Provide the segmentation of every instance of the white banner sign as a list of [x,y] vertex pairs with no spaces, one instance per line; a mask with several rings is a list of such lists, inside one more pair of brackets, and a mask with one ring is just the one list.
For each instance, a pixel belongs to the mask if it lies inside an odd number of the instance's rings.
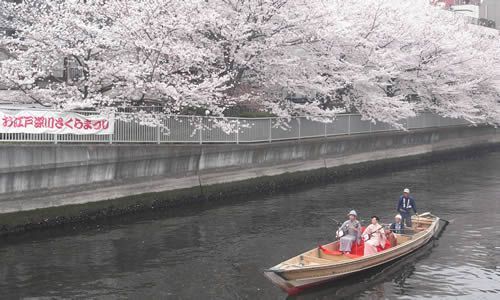
[[19,110],[15,111],[3,110],[0,113],[0,133],[28,133],[75,134],[91,134],[106,135],[113,134],[114,130],[114,119],[98,115],[91,115],[87,116],[70,112],[45,111],[27,110]]

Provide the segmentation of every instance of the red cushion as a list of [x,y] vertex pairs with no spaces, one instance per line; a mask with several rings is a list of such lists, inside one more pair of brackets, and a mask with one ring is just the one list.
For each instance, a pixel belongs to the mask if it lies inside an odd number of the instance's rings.
[[389,239],[386,239],[385,248],[380,247],[382,246],[377,246],[377,252],[380,252],[385,250],[391,247],[391,243],[390,243]]
[[318,245],[318,246],[322,251],[324,253],[330,255],[342,255],[342,252],[337,250],[330,250],[325,248],[321,245]]

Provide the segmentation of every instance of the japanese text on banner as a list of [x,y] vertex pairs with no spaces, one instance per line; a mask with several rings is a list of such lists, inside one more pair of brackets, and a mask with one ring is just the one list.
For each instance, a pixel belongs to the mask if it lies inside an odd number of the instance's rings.
[[14,111],[4,110],[0,112],[0,133],[41,133],[64,134],[95,134],[106,135],[113,134],[114,130],[114,118],[100,115],[89,115],[87,116],[71,112],[41,111],[32,111],[28,110]]

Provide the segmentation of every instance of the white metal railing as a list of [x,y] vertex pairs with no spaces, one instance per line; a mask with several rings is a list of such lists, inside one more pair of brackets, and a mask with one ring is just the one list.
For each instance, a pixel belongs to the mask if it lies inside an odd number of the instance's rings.
[[[248,143],[267,142],[296,139],[326,137],[333,136],[359,134],[399,130],[388,124],[379,122],[375,123],[363,119],[357,114],[342,114],[330,123],[325,123],[311,120],[304,117],[294,118],[284,126],[280,126],[280,122],[275,118],[226,118],[238,129],[234,132],[227,134],[220,128],[212,126],[215,118],[211,117],[189,116],[179,116],[166,118],[161,122],[171,131],[167,135],[165,128],[142,125],[134,121],[115,120],[114,133],[109,135],[44,134],[14,133],[0,133],[0,142],[59,143],[152,143],[160,144],[165,143]],[[436,127],[467,125],[466,121],[459,119],[446,118],[430,113],[422,113],[416,117],[406,120],[403,124],[405,129],[409,130]],[[78,112],[84,114],[92,114],[92,112]]]

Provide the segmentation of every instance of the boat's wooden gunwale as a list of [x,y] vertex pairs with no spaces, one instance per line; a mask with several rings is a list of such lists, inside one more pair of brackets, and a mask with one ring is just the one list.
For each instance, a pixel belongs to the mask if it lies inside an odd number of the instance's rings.
[[[324,264],[307,266],[293,263],[301,256],[316,255],[315,251],[320,251],[318,248],[312,249],[283,262],[264,272],[265,276],[271,280],[276,285],[284,290],[290,295],[295,294],[307,288],[354,274],[385,264],[403,257],[419,249],[429,242],[439,229],[439,223],[440,219],[430,213],[425,213],[432,217],[424,221],[428,227],[412,236],[412,239],[379,253],[373,255],[342,261],[329,261]],[[280,266],[287,267],[291,269],[279,269]],[[318,258],[322,259],[319,254]],[[334,242],[327,245],[332,245]],[[286,265],[287,262],[291,264]]]
[[[395,256],[391,258],[372,265],[368,265],[365,267],[357,269],[354,271],[350,271],[341,273],[337,273],[323,276],[311,277],[300,279],[289,280],[283,279],[286,282],[291,286],[296,287],[300,287],[305,285],[309,283],[316,283],[316,284],[327,281],[348,276],[354,273],[360,272],[366,270],[385,264],[402,257],[403,256]],[[419,249],[421,245],[404,253],[405,255],[413,252]]]
[[[303,273],[309,271],[331,270],[332,269],[354,268],[352,272],[355,272],[376,266],[405,255],[426,243],[434,233],[437,224],[440,218],[435,218],[428,228],[412,236],[413,238],[404,243],[388,249],[373,255],[350,259],[343,261],[333,261],[320,265],[311,265],[309,266],[305,265],[299,268],[293,269],[273,269],[276,267],[286,262],[286,261],[270,269],[272,271],[284,274]],[[361,267],[366,262],[375,261],[384,257],[390,258],[387,260],[383,260],[379,263],[375,264],[369,264],[365,267]],[[310,252],[316,249],[312,249],[287,260],[288,261],[301,256],[307,256]],[[355,268],[358,264],[361,268]],[[398,251],[403,250],[405,251]]]
[[[330,275],[320,276],[312,276],[302,279],[293,279],[289,281],[294,282],[299,282],[302,280],[310,280],[312,279],[317,280],[323,278],[334,278],[347,276],[353,273],[355,273],[379,266],[402,257],[412,252],[417,250],[424,244],[428,241],[427,239],[424,243],[420,244],[415,244],[415,246],[407,250],[399,255],[390,256],[386,256],[385,259],[379,261],[375,263],[366,264],[365,266],[359,266],[353,270],[342,272],[338,272],[334,274]],[[310,268],[310,270],[316,270],[325,269],[330,270],[333,268],[321,268]],[[374,258],[375,255],[367,257],[368,258]],[[297,270],[289,270],[293,272]],[[301,271],[300,269],[296,271]]]

